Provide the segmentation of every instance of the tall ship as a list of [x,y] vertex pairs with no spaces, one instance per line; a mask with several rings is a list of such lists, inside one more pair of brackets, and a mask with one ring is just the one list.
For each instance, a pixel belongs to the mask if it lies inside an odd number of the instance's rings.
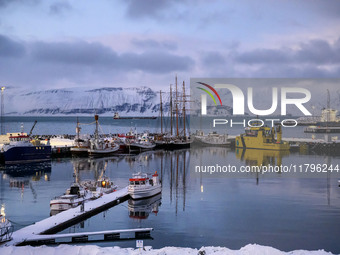
[[9,139],[9,143],[3,145],[1,150],[5,163],[8,164],[15,163],[32,162],[48,160],[51,158],[51,147],[49,143],[43,144],[38,140],[31,139],[32,132],[37,122],[36,120],[29,134],[28,135],[22,132],[18,133],[10,134]]
[[[188,102],[187,97],[185,93],[185,84],[183,80],[182,89],[182,95],[179,95],[177,84],[177,75],[175,81],[175,91],[174,108],[173,105],[172,87],[170,85],[170,134],[163,133],[163,118],[162,97],[162,93],[160,90],[160,101],[161,123],[161,134],[157,137],[155,139],[156,146],[159,148],[167,149],[171,150],[176,149],[189,148],[193,141],[195,140],[187,134],[186,123],[186,103]],[[182,119],[182,130],[181,130],[179,121]],[[175,126],[175,130],[173,130],[173,126]],[[182,110],[180,114],[180,107]]]
[[249,127],[245,129],[245,133],[240,135],[236,137],[235,141],[235,145],[237,148],[250,149],[254,149],[277,150],[289,150],[290,146],[288,142],[282,142],[282,127],[279,125],[277,125],[276,128],[264,127],[265,126],[259,127]]

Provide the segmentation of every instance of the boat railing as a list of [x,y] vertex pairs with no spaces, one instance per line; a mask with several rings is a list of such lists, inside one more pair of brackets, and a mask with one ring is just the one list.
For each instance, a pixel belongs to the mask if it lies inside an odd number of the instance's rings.
[[8,226],[4,227],[1,227],[0,230],[0,243],[11,240],[11,239],[13,232],[13,228],[14,230],[13,226]]

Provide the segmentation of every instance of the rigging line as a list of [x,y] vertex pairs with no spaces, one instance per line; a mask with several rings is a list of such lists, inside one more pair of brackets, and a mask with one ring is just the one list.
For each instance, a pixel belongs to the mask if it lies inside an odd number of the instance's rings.
[[94,122],[88,123],[79,123],[79,125],[91,125],[95,123],[95,120]]

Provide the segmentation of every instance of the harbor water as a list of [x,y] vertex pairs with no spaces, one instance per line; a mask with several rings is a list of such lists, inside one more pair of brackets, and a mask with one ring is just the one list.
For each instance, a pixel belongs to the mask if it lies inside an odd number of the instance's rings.
[[[62,158],[40,163],[15,165],[2,165],[0,169],[0,200],[1,210],[12,222],[16,230],[50,216],[49,200],[57,196],[63,194],[73,181],[75,172],[79,173],[80,180],[97,178],[105,169],[105,175],[109,177],[120,187],[126,187],[133,172],[142,171],[149,173],[159,172],[162,183],[162,194],[151,199],[136,201],[126,201],[62,231],[61,233],[68,233],[144,227],[155,228],[151,235],[154,240],[144,240],[144,244],[159,248],[166,246],[196,247],[207,246],[225,246],[232,249],[237,249],[250,243],[272,246],[285,251],[300,249],[312,250],[321,249],[335,253],[340,253],[340,245],[338,241],[340,234],[340,189],[337,178],[328,174],[317,178],[286,178],[280,173],[268,176],[251,173],[241,177],[215,176],[208,176],[204,174],[194,174],[191,165],[197,158],[205,162],[209,157],[236,166],[252,164],[256,161],[281,160],[282,164],[308,162],[325,162],[333,164],[340,164],[340,156],[291,153],[283,155],[253,155],[243,154],[242,158],[235,149],[220,147],[192,147],[191,149],[168,151],[158,150],[146,152],[136,155],[121,155],[108,158],[91,159],[87,158]],[[75,134],[75,118],[60,118],[39,118],[34,134]],[[156,120],[135,120],[131,125],[131,119],[115,123],[111,118],[101,118],[100,122],[104,133],[114,133],[125,132],[136,125],[137,131],[142,132],[148,129],[152,132],[156,132]],[[27,133],[35,118],[25,117],[6,121],[6,129],[18,130],[23,122]],[[135,247],[135,241],[95,243],[101,246]],[[93,133],[93,126],[83,127],[84,133]],[[80,122],[91,123],[91,118],[81,118]]]

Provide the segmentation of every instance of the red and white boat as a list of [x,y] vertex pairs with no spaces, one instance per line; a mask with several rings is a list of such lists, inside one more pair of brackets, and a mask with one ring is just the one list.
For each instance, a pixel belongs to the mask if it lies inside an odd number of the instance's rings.
[[154,196],[160,193],[161,193],[162,189],[161,184],[159,180],[159,177],[156,171],[152,176],[150,179],[146,173],[143,173],[140,172],[133,174],[133,178],[129,178],[129,183],[128,192],[132,199],[140,199]]

